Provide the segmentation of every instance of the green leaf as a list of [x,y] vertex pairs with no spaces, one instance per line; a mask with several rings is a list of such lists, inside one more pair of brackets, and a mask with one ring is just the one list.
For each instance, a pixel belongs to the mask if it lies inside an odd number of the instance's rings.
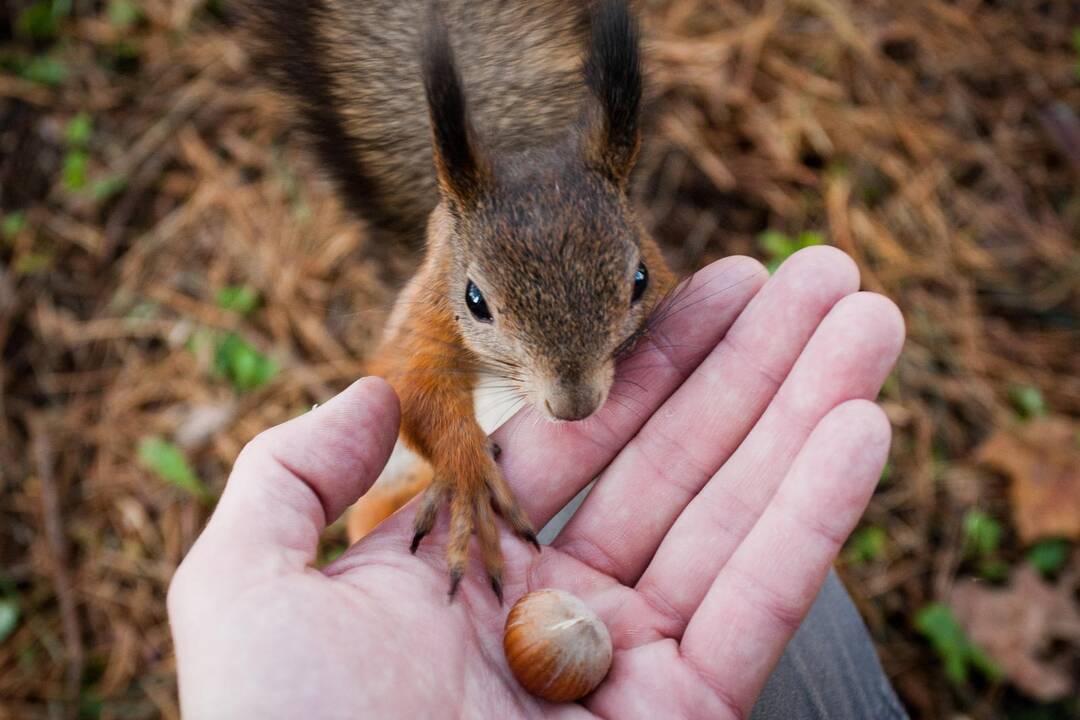
[[967,682],[970,666],[975,668],[994,680],[1000,677],[1000,672],[979,648],[970,643],[950,607],[941,603],[932,603],[919,610],[915,617],[915,628],[928,639],[937,654],[944,664],[947,677],[955,684],[959,685]]
[[60,86],[65,82],[68,76],[68,67],[62,60],[48,55],[39,55],[31,58],[21,66],[20,73],[26,79],[39,84],[50,86]]
[[45,39],[54,37],[58,31],[52,15],[51,3],[46,0],[39,0],[22,11],[17,18],[15,27],[18,34],[29,38]]
[[881,472],[878,483],[879,486],[883,486],[889,484],[892,476],[892,460],[888,459],[884,465]]
[[90,185],[89,192],[93,199],[98,202],[105,202],[124,190],[127,185],[127,179],[119,175],[112,175],[102,179],[96,180]]
[[199,356],[211,347],[216,351],[217,334],[203,326],[195,329],[189,337],[185,344],[185,348],[194,355]]
[[26,214],[23,210],[4,215],[2,222],[0,222],[0,237],[6,240],[12,240],[26,227]]
[[71,119],[67,124],[65,130],[65,139],[69,147],[82,148],[86,146],[91,140],[93,133],[93,121],[91,116],[85,112],[80,112]]
[[56,37],[59,31],[61,23],[71,10],[71,0],[38,0],[21,12],[16,21],[16,30],[20,35],[36,39],[50,39]]
[[1027,561],[1044,575],[1051,575],[1063,568],[1069,559],[1070,549],[1069,541],[1062,538],[1041,541],[1029,549],[1027,556]]
[[1002,532],[1002,527],[1000,523],[988,514],[978,509],[973,509],[966,513],[963,520],[963,526],[966,548],[980,558],[986,558],[994,553],[999,548]]
[[794,242],[785,234],[778,231],[768,230],[758,235],[758,244],[761,250],[767,253],[774,258],[782,258],[788,256],[793,252]]
[[884,557],[887,549],[888,537],[884,529],[879,526],[873,525],[861,528],[854,533],[848,541],[845,556],[849,563],[858,565],[876,562]]
[[251,345],[234,333],[230,333],[218,344],[215,354],[215,368],[218,373],[226,378],[241,392],[254,390],[266,384],[275,376],[279,368],[276,362],[261,353]]
[[1009,566],[1002,561],[991,558],[980,561],[978,569],[979,575],[984,579],[993,582],[1000,582],[1005,580],[1009,572]]
[[20,610],[18,602],[12,598],[0,598],[0,645],[13,634],[18,625],[20,617]]
[[38,273],[49,268],[53,261],[53,255],[45,252],[31,252],[20,255],[13,265],[13,269],[17,275],[24,276]]
[[966,683],[968,670],[967,653],[968,642],[962,629],[956,620],[950,608],[940,603],[933,603],[921,609],[915,617],[915,628],[928,639],[935,651],[945,664],[946,674],[955,684]]
[[901,390],[901,383],[897,371],[893,370],[886,378],[883,384],[881,392],[881,396],[891,398],[895,398],[899,397]]
[[114,26],[120,28],[126,28],[138,22],[142,17],[142,12],[140,8],[129,0],[110,0],[107,13],[110,23]]
[[101,718],[105,707],[104,701],[91,690],[85,688],[79,697],[78,708],[78,717],[87,720],[93,719],[94,720]]
[[1048,411],[1044,397],[1040,390],[1036,387],[1030,386],[1016,386],[1010,389],[1010,398],[1014,407],[1022,419],[1030,419],[1045,416]]
[[63,178],[65,187],[70,190],[74,191],[79,190],[86,186],[87,182],[87,172],[89,161],[89,156],[84,150],[71,150],[64,156]]
[[220,308],[246,316],[257,308],[260,300],[258,291],[247,285],[232,285],[222,288],[218,293],[216,299],[217,304]]
[[770,273],[774,272],[785,260],[798,251],[807,247],[824,244],[824,238],[820,233],[813,231],[803,231],[795,240],[783,233],[773,230],[768,230],[761,233],[757,239],[759,248],[769,256],[766,266]]
[[211,493],[191,468],[180,448],[168,441],[156,436],[143,438],[138,445],[137,454],[140,463],[171,484],[204,501],[211,499]]

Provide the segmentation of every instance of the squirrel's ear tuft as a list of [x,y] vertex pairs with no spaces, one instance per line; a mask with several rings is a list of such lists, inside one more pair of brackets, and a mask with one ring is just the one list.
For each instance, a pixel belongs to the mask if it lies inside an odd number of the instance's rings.
[[432,132],[433,155],[440,189],[452,200],[466,206],[474,204],[489,183],[491,175],[490,167],[477,145],[471,125],[461,80],[456,68],[452,51],[445,28],[433,6],[423,56],[423,77]]
[[599,0],[593,7],[590,17],[591,36],[589,54],[585,64],[585,83],[599,102],[599,113],[594,113],[587,131],[586,146],[587,162],[622,185],[627,180],[636,160],[640,144],[639,120],[642,92],[642,77],[638,29],[625,0]]

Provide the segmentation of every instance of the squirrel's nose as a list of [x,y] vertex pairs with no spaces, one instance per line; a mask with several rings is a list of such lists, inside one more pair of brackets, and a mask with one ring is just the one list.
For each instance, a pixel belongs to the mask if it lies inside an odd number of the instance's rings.
[[545,406],[550,415],[556,419],[566,421],[576,421],[589,417],[599,408],[603,400],[603,392],[594,388],[577,386],[568,388],[562,387],[545,399]]

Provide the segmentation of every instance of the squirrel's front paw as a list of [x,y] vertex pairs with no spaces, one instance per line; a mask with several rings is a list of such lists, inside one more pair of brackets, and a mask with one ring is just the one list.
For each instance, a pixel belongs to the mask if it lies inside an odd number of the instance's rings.
[[460,477],[453,477],[438,472],[435,479],[421,497],[414,523],[414,534],[410,549],[414,553],[425,535],[433,528],[440,506],[448,500],[450,504],[450,531],[446,554],[450,577],[449,595],[453,597],[466,570],[469,540],[474,531],[477,535],[483,562],[493,590],[502,604],[502,580],[503,560],[495,517],[497,511],[517,534],[540,550],[535,532],[513,494],[496,468],[477,481],[469,483]]

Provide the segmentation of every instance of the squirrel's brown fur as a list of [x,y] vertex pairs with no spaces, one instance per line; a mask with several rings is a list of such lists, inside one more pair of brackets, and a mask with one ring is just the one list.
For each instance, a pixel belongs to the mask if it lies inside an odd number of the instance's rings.
[[[469,539],[475,530],[492,586],[501,597],[502,560],[495,520],[497,512],[519,535],[535,543],[533,528],[501,475],[475,414],[473,392],[481,375],[498,377],[545,415],[572,420],[588,416],[604,402],[613,380],[616,355],[645,328],[649,314],[673,283],[657,246],[636,220],[625,191],[640,143],[641,76],[636,28],[625,5],[617,0],[582,3],[566,0],[410,1],[262,0],[248,16],[260,43],[257,58],[299,104],[304,124],[349,199],[377,231],[406,241],[426,230],[426,254],[421,268],[400,296],[371,370],[392,382],[402,402],[402,439],[429,462],[433,475],[418,504],[413,549],[432,527],[442,504],[449,502],[451,521],[447,555],[453,592],[465,571]],[[369,493],[369,508],[381,502],[387,513],[404,501],[399,485],[392,500]]]

